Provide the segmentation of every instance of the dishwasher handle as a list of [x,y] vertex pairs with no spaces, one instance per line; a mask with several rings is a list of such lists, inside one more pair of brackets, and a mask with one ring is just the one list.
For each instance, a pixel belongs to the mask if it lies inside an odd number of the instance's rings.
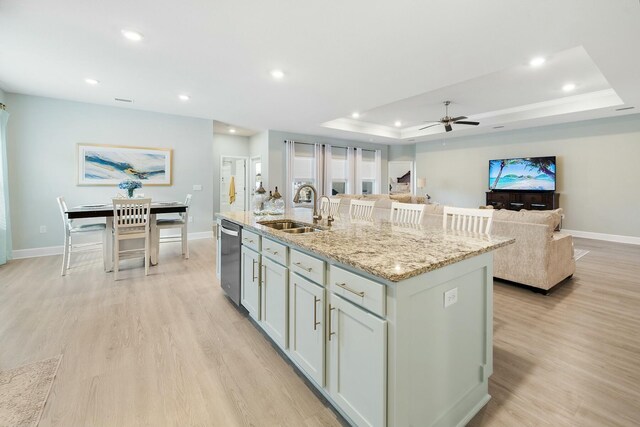
[[238,236],[238,231],[230,230],[222,226],[220,226],[220,231],[225,234],[236,237]]

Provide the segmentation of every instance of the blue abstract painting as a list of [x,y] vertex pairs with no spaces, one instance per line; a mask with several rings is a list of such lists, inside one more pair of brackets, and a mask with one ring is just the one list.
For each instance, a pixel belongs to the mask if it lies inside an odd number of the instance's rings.
[[84,144],[78,144],[78,157],[79,163],[78,168],[79,174],[78,181],[79,185],[115,185],[125,179],[132,179],[139,180],[145,185],[171,185],[171,149],[163,149],[128,147],[103,146]]

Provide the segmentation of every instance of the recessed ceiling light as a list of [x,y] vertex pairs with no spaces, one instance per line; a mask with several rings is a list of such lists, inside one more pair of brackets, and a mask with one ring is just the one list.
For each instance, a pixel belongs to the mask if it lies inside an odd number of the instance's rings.
[[234,133],[237,131],[233,128],[230,128],[229,131],[230,133]]
[[397,127],[398,127],[402,126],[402,122],[398,120],[399,121],[395,121],[394,125]]
[[142,34],[136,31],[124,29],[122,30],[121,31],[122,35],[129,40],[134,41],[141,41],[144,37]]
[[357,112],[353,112],[351,116],[353,117],[351,118],[358,119],[360,116],[361,115]]
[[178,96],[181,101],[186,101],[190,100],[190,97],[188,95],[184,94],[182,94],[178,95]]
[[85,81],[86,83],[91,85],[95,85],[99,84],[99,81],[95,79],[91,78],[86,78]]
[[284,73],[283,71],[278,69],[275,69],[271,71],[271,74],[274,79],[278,79],[279,80],[283,78],[284,77]]
[[531,59],[529,63],[531,67],[538,67],[542,65],[546,62],[546,59],[543,57],[536,57],[532,59]]
[[566,83],[562,88],[563,91],[566,92],[570,92],[576,89],[576,84],[572,83]]

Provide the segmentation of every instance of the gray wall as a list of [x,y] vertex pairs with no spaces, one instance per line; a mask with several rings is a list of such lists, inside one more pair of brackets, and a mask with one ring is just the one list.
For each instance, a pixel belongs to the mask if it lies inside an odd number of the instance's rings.
[[566,229],[627,236],[640,237],[640,114],[619,117],[595,120],[478,136],[449,139],[443,145],[442,141],[418,143],[416,147],[417,176],[426,176],[428,185],[426,190],[438,203],[463,207],[476,207],[485,203],[485,193],[488,189],[488,163],[489,159],[556,155],[558,176],[557,189],[560,194],[560,206],[564,209],[566,217],[563,224]]
[[250,157],[254,157],[261,156],[261,168],[264,188],[268,188],[269,172],[269,131],[264,131],[250,137],[249,147]]
[[388,187],[384,184],[388,182],[388,154],[389,147],[384,145],[332,138],[310,135],[290,133],[281,131],[269,131],[269,170],[268,181],[269,189],[273,189],[276,185],[281,189],[285,188],[284,183],[286,178],[284,140],[291,140],[299,142],[327,144],[341,146],[356,147],[377,150],[381,150],[381,157],[382,179],[381,189],[383,193],[388,193]]
[[410,145],[389,145],[389,161],[415,161],[416,147],[415,143]]
[[[220,212],[220,165],[222,156],[243,157],[249,158],[250,153],[249,148],[249,137],[230,135],[217,133],[213,135],[213,163],[212,167],[213,173],[213,209],[212,213]],[[247,163],[247,168],[250,166]]]
[[6,94],[0,87],[0,103],[5,103],[6,105]]
[[[70,206],[94,202],[107,202],[119,191],[116,187],[76,186],[76,143],[89,143],[173,148],[173,186],[144,187],[140,192],[157,200],[183,200],[187,193],[193,193],[191,213],[194,219],[188,232],[211,231],[213,180],[211,163],[212,155],[212,121],[183,117],[23,95],[8,94],[6,103],[11,114],[7,134],[11,210],[14,250],[63,245],[63,226],[55,198],[62,195]],[[192,191],[193,184],[202,184],[203,191]],[[45,225],[49,231],[43,235],[39,233],[40,225]]]

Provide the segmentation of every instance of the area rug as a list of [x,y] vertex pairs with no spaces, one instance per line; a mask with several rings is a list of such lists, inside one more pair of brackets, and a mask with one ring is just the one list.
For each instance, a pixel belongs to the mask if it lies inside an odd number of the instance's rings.
[[18,367],[10,370],[0,372],[0,426],[36,426],[39,422],[61,360],[62,355],[53,358]]
[[590,252],[587,250],[580,249],[574,248],[574,259],[577,261],[588,253]]

